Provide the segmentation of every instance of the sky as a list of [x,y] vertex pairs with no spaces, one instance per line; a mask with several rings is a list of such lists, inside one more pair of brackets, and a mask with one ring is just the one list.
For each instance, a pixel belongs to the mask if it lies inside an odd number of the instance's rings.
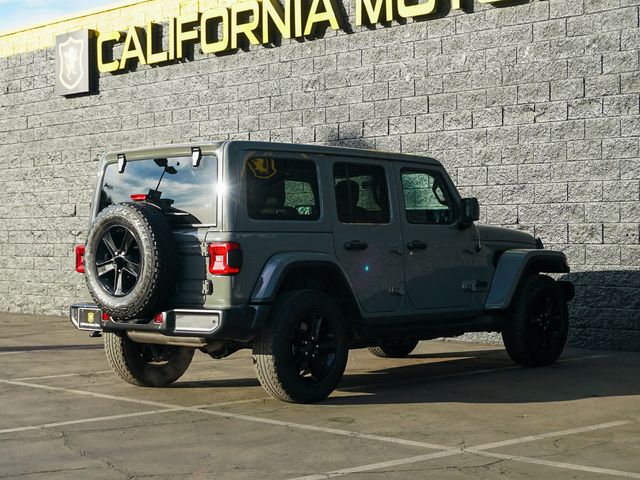
[[97,8],[107,5],[118,3],[118,0],[0,0],[0,32],[18,28],[52,20],[65,15]]

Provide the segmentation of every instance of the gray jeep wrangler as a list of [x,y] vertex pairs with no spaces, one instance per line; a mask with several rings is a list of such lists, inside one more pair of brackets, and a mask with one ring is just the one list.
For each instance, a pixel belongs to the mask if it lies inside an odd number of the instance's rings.
[[410,354],[420,340],[460,335],[466,332],[501,332],[509,356],[521,366],[549,365],[559,357],[566,341],[568,325],[567,302],[573,298],[573,286],[542,274],[570,272],[564,253],[544,250],[541,242],[525,232],[475,225],[480,215],[477,199],[461,197],[441,164],[431,158],[361,150],[302,145],[232,141],[208,144],[168,146],[111,153],[102,158],[86,244],[76,246],[76,270],[83,273],[94,303],[72,305],[69,319],[79,329],[103,335],[107,358],[117,374],[125,381],[140,386],[165,386],[177,380],[187,369],[197,348],[218,360],[246,347],[252,349],[254,366],[261,384],[272,396],[288,402],[314,402],[326,398],[340,383],[350,348],[367,348],[378,357],[401,357]]

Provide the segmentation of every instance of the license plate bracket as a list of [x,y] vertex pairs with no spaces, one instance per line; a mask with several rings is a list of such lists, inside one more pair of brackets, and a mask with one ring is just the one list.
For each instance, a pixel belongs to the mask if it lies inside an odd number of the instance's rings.
[[87,308],[83,307],[78,309],[78,329],[100,331],[101,329],[101,325],[102,311],[98,308]]

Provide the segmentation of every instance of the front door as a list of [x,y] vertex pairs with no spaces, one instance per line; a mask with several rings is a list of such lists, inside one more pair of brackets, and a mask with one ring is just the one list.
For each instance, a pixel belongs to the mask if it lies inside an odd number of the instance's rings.
[[390,190],[393,186],[389,162],[357,160],[335,161],[332,167],[334,208],[334,236],[336,256],[349,279],[362,308],[368,312],[392,312],[400,307],[403,289],[403,256],[401,229],[398,218],[396,202],[390,202],[390,198],[396,198]]
[[405,256],[405,277],[406,291],[413,308],[420,309],[456,308],[471,306],[473,296],[475,247],[472,228],[460,229],[457,222],[460,213],[459,200],[451,183],[437,168],[430,169],[422,166],[402,165],[395,165],[396,178],[403,202],[401,218],[404,242],[407,254]]

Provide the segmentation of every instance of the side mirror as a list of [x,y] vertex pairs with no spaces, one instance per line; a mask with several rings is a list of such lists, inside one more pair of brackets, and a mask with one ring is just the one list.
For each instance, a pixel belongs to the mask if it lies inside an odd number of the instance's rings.
[[462,213],[459,225],[460,228],[467,228],[471,226],[473,222],[479,220],[480,216],[479,203],[477,198],[462,198]]

